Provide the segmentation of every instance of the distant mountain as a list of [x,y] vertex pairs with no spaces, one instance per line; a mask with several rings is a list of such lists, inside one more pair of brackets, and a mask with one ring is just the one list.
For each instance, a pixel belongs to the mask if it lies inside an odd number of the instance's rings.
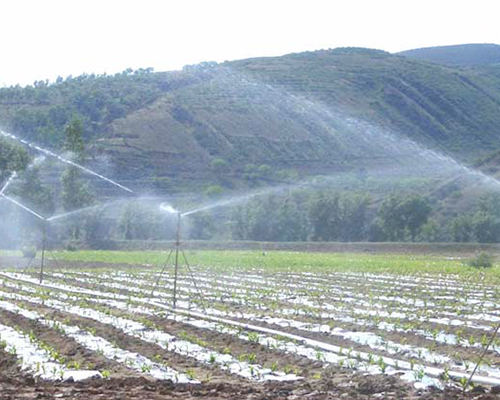
[[470,162],[500,149],[500,66],[477,67],[467,70],[418,61],[408,57],[375,50],[356,48],[341,48],[272,57],[248,59],[220,64],[208,63],[187,67],[183,71],[155,73],[150,70],[128,71],[111,76],[86,76],[64,79],[52,85],[42,81],[25,88],[16,87],[0,89],[0,126],[25,138],[56,149],[61,145],[64,126],[75,113],[83,119],[90,160],[95,167],[132,187],[153,187],[160,192],[200,190],[214,184],[230,189],[287,181],[294,177],[368,170],[400,170],[416,165],[425,166],[429,159],[420,157],[413,143]]
[[500,45],[492,44],[465,44],[461,45],[443,46],[422,48],[404,51],[396,53],[415,60],[432,62],[438,64],[453,66],[467,67],[474,66],[483,66],[495,64],[500,64]]

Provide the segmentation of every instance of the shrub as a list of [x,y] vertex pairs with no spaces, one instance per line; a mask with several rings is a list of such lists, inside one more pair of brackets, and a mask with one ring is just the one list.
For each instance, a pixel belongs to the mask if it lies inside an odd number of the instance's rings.
[[485,253],[484,252],[476,255],[475,257],[468,261],[467,265],[477,268],[491,268],[493,265],[493,257],[491,254]]
[[21,248],[22,255],[23,253],[23,258],[34,258],[36,255],[36,248],[37,247],[33,246],[26,245]]

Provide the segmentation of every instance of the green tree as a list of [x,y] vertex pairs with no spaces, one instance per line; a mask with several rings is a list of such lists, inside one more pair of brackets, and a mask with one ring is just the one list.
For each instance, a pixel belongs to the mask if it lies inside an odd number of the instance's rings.
[[484,211],[479,211],[475,213],[472,219],[472,225],[474,234],[479,243],[492,243],[500,241],[500,222],[499,218],[492,214]]
[[[66,211],[71,211],[86,207],[94,202],[94,196],[90,189],[89,184],[81,176],[81,170],[74,166],[68,166],[62,175],[61,180],[61,185],[62,189],[61,194],[62,202],[63,206]],[[74,118],[65,128],[65,140],[64,148],[74,154],[76,162],[83,163],[84,156],[83,125],[80,120]],[[74,239],[80,239],[81,224],[81,220],[75,219],[71,227],[71,237]]]
[[273,195],[255,198],[243,206],[235,207],[232,212],[230,226],[231,235],[234,239],[241,240],[272,241],[298,241],[307,239],[308,231],[307,217],[305,212],[299,207],[297,198],[294,193],[289,193],[285,195]]
[[[22,232],[22,226],[26,221],[27,216],[25,212],[20,213],[18,207],[0,198],[1,203],[0,210],[0,241],[4,246],[15,245],[19,245],[19,238],[24,237],[27,231]],[[30,161],[30,157],[27,151],[18,145],[1,137],[0,140],[0,189],[3,188],[7,181],[12,175],[13,172],[19,172],[25,170]],[[13,184],[9,189],[17,189]]]
[[124,208],[120,217],[119,224],[119,232],[122,238],[126,240],[149,240],[170,239],[174,238],[176,226],[176,217],[165,213],[156,208],[153,209],[146,204],[141,203],[141,201],[134,201],[128,203]]
[[5,180],[9,178],[12,172],[17,171],[21,171],[26,168],[30,161],[30,157],[28,153],[25,149],[2,138],[0,138],[0,182],[2,182],[2,187]]
[[370,199],[365,195],[355,194],[353,195],[343,195],[341,198],[340,209],[341,207],[341,224],[339,240],[342,241],[360,241],[366,238],[367,213]]
[[208,240],[212,238],[214,234],[216,229],[213,217],[209,212],[200,212],[190,216],[191,222],[189,233],[189,238],[196,240]]
[[40,177],[40,168],[34,166],[27,169],[22,173],[20,175],[20,179],[19,183],[15,188],[15,194],[21,198],[25,204],[34,209],[47,216],[50,216],[55,210],[54,196],[50,188],[42,183]]
[[71,121],[66,125],[64,133],[65,134],[65,138],[63,147],[64,149],[73,153],[75,157],[75,161],[79,163],[83,162],[84,156],[84,152],[85,148],[83,138],[83,124],[81,120],[75,117],[73,117]]
[[218,157],[211,160],[211,167],[214,172],[218,174],[228,172],[229,168],[229,165],[226,160]]
[[82,179],[80,170],[75,167],[71,166],[66,169],[61,178],[62,192],[61,194],[63,206],[66,211],[73,211],[90,205],[94,200],[94,196],[91,191],[87,182]]
[[308,211],[308,219],[312,229],[311,238],[314,241],[338,241],[342,216],[341,217],[340,199],[338,194],[330,194],[320,193],[312,196],[307,207]]
[[384,200],[378,212],[378,217],[384,234],[389,241],[403,241],[410,240],[414,241],[421,227],[427,222],[432,210],[427,199],[417,195],[403,197],[392,193],[389,197]]
[[444,241],[442,229],[436,220],[431,219],[421,227],[420,232],[417,237],[417,241],[422,242],[439,242]]
[[432,211],[432,209],[427,199],[420,196],[410,196],[405,198],[400,207],[404,225],[408,230],[412,241],[414,241],[420,229],[427,221]]
[[450,224],[448,229],[450,237],[453,242],[469,242],[473,240],[473,225],[472,218],[466,215],[462,215],[457,217],[452,220]]

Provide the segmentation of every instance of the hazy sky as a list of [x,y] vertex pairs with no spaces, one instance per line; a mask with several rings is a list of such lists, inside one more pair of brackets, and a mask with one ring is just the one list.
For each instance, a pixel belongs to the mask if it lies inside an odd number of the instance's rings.
[[203,61],[221,61],[345,46],[357,46],[382,49],[391,52],[420,47],[468,43],[500,43],[500,0],[303,0],[139,0],[1,0],[0,5],[0,35],[1,39],[0,86],[17,84],[26,85],[35,81],[85,73],[116,73],[125,69],[153,67],[157,71],[172,70]]

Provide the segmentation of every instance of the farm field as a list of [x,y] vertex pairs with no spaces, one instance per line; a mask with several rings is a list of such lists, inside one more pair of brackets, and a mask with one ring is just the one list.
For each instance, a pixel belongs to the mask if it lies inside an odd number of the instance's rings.
[[176,308],[173,307],[174,269],[169,265],[164,268],[167,252],[82,252],[54,252],[56,259],[48,260],[41,284],[38,259],[27,269],[27,262],[16,253],[1,252],[0,260],[0,399],[69,398],[135,398],[139,399],[172,398],[290,399],[385,398],[493,398],[500,381],[500,337],[493,341],[465,394],[462,390],[500,320],[500,267],[482,270],[467,266],[459,258],[442,255],[357,254],[239,251],[190,251],[181,260],[176,290]]

